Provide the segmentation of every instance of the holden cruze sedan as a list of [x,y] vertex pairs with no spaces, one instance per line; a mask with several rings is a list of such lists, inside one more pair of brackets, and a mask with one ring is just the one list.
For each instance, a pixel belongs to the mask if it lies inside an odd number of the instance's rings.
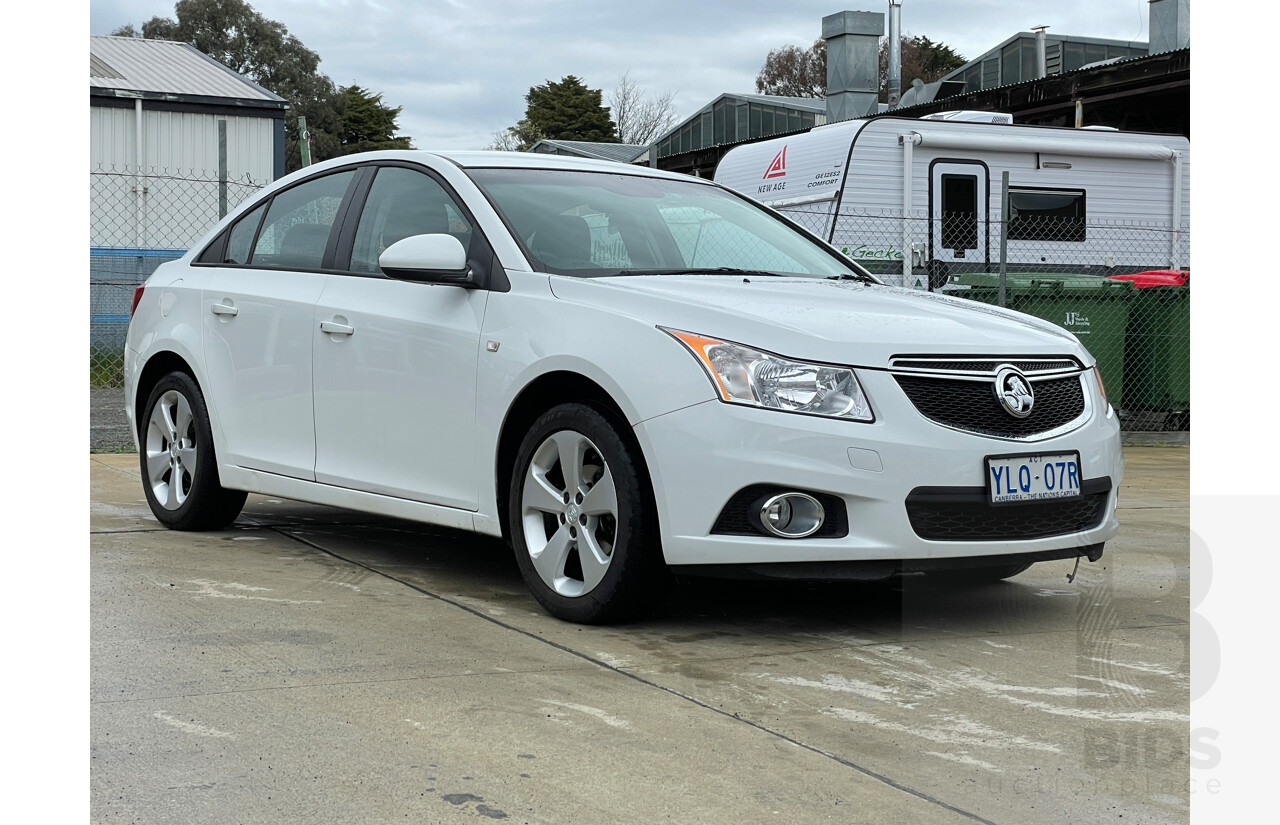
[[219,529],[235,520],[248,491],[371,512],[502,537],[511,544],[527,586],[548,613],[577,622],[606,622],[634,616],[661,600],[673,572],[796,578],[883,578],[913,571],[974,581],[1007,578],[1042,560],[1098,557],[1118,528],[1114,510],[1122,469],[1118,424],[1090,355],[1074,336],[1042,320],[976,303],[883,285],[829,245],[759,203],[704,180],[618,164],[521,153],[396,151],[334,158],[283,178],[235,210],[181,259],[161,266],[135,294],[125,360],[127,396],[147,499],[159,522],[178,530]]

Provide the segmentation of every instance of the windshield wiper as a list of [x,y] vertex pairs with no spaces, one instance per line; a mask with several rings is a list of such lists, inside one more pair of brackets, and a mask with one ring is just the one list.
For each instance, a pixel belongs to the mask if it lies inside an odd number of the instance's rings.
[[826,280],[844,281],[848,280],[872,284],[879,284],[880,282],[870,275],[863,273],[842,273],[837,275],[827,276]]
[[620,276],[641,275],[732,275],[755,276],[790,277],[806,277],[802,275],[795,276],[777,272],[758,270],[752,270],[727,267],[720,267],[716,268],[680,268],[658,269],[632,269],[622,270],[616,273]]

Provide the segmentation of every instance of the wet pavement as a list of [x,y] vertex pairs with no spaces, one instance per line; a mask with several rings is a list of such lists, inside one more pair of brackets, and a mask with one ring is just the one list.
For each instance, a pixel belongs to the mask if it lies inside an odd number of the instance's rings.
[[144,503],[135,455],[91,455],[91,803],[94,822],[425,822],[495,820],[538,823],[668,822],[1177,823],[1188,821],[1188,450],[1184,447],[1127,447],[1120,534],[1098,564],[1083,563],[1071,583],[1072,562],[1043,563],[1007,582],[960,589],[913,576],[894,583],[782,584],[686,579],[659,613],[644,622],[600,629],[563,623],[544,615],[524,588],[508,547],[496,541],[380,517],[255,496],[232,529],[203,535],[160,529]]

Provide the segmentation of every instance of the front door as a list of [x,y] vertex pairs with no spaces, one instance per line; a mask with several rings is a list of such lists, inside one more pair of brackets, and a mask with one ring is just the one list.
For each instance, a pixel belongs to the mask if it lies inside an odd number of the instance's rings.
[[989,180],[987,167],[983,163],[964,161],[935,161],[931,166],[930,191],[930,262],[931,286],[936,289],[940,284],[934,283],[939,273],[985,270],[989,262],[988,223]]
[[475,401],[480,331],[489,292],[448,285],[406,282],[388,279],[377,266],[378,254],[393,242],[414,234],[451,233],[468,248],[474,233],[462,210],[434,178],[408,167],[389,166],[378,169],[356,228],[347,275],[331,275],[318,302],[313,336],[315,359],[314,385],[316,444],[315,478],[318,482],[469,510],[477,508],[478,478],[475,451]]

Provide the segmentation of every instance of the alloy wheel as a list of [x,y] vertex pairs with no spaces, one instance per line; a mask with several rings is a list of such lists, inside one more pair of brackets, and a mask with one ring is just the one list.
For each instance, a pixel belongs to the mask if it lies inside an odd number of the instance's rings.
[[190,403],[183,394],[175,390],[168,390],[153,405],[147,425],[145,444],[147,476],[146,482],[150,485],[155,498],[166,510],[176,510],[186,502],[194,482],[197,464],[197,453],[195,435],[195,422]]
[[618,532],[618,501],[613,477],[600,451],[589,438],[573,430],[561,430],[547,437],[534,452],[523,481],[521,499],[522,529],[530,557],[542,581],[559,595],[576,598],[592,591],[604,577],[611,563]]

